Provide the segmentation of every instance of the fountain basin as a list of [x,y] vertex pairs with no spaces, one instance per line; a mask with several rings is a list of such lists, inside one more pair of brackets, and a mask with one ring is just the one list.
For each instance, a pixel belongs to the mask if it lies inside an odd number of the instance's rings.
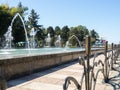
[[[3,77],[4,76],[5,79],[8,80],[14,79],[22,76],[31,74],[32,73],[44,70],[58,65],[68,62],[78,59],[79,56],[81,56],[85,55],[85,50],[80,50],[82,51],[70,51],[54,53],[34,55],[28,56],[29,55],[20,57],[19,56],[15,57],[17,56],[14,57],[2,59],[0,59],[0,73]],[[100,52],[100,53],[104,51],[103,49],[95,49],[91,51],[91,54],[97,53]]]

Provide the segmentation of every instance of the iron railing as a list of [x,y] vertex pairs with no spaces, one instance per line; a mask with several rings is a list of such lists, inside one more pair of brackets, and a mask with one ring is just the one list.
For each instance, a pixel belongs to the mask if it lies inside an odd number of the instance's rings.
[[[83,66],[84,70],[83,69],[83,74],[82,74],[80,82],[77,81],[74,77],[68,76],[65,80],[64,84],[63,85],[63,90],[68,90],[69,85],[72,83],[75,85],[75,89],[73,90],[82,90],[83,81],[85,85],[85,90],[95,90],[95,86],[96,86],[97,79],[99,72],[102,72],[103,78],[104,76],[103,80],[106,84],[109,80],[109,76],[110,70],[113,70],[114,68],[113,66],[116,62],[118,56],[120,52],[120,48],[119,48],[120,46],[118,45],[114,45],[112,42],[111,48],[108,49],[108,42],[105,43],[104,51],[105,52],[101,54],[104,55],[104,60],[96,60],[96,59],[98,55],[98,53],[94,54],[93,61],[92,60],[92,65],[90,64],[91,62],[90,63],[91,53],[90,37],[91,36],[87,36],[86,39],[86,57],[80,57],[79,60],[79,64]],[[95,73],[94,69],[95,71],[95,66],[96,68],[99,64],[101,67],[102,68],[98,69],[96,73]]]

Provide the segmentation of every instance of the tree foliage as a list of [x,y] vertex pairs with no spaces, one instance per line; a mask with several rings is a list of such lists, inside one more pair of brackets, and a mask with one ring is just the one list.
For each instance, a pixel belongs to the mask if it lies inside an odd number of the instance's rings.
[[57,35],[57,36],[61,34],[61,30],[59,26],[56,26],[55,29],[55,35]]
[[6,32],[9,24],[10,24],[10,19],[11,21],[12,17],[10,10],[11,12],[11,8],[8,8],[10,7],[6,4],[4,4],[0,6],[0,38],[2,38],[4,33]]
[[74,45],[78,46],[80,44],[78,43],[80,41],[82,44],[86,35],[89,35],[89,30],[84,26],[80,25],[76,27],[71,27],[70,34],[70,36],[76,35],[75,36],[80,40],[78,41],[75,37],[71,38],[70,42],[72,43],[72,45],[76,46]]
[[30,15],[29,15],[27,23],[28,23],[28,28],[30,29],[34,28],[35,30],[39,30],[41,26],[42,25],[38,25],[38,23],[39,15],[34,11],[36,10],[32,9]]
[[[78,27],[72,27],[70,31],[70,37],[71,37],[69,41],[72,45],[72,46],[76,46],[77,44],[77,47],[79,43],[78,42],[76,38],[77,37],[79,40],[79,32],[77,28]],[[74,34],[76,37],[72,37]]]
[[54,31],[53,27],[51,26],[50,25],[47,29],[47,33],[49,33],[51,37],[54,37],[55,32]]
[[93,29],[93,30],[90,31],[90,34],[92,43],[96,43],[94,42],[98,39],[96,38],[99,38],[99,36],[97,32]]
[[24,18],[24,17],[27,13],[25,12],[29,9],[27,8],[29,7],[23,6],[21,2],[19,2],[17,7],[18,9],[18,13],[20,13],[23,18]]
[[68,41],[69,37],[69,33],[70,29],[69,30],[68,26],[64,26],[61,31],[62,44],[65,45],[66,41]]
[[21,41],[24,42],[26,41],[24,27],[23,29],[23,24],[24,21],[25,22],[25,26],[27,27],[27,32],[29,33],[32,28],[34,28],[37,33],[35,38],[39,43],[40,44],[45,42],[45,38],[46,38],[48,33],[50,34],[51,40],[51,46],[54,46],[54,44],[56,40],[55,40],[58,35],[62,36],[61,37],[62,42],[62,46],[65,46],[67,40],[68,41],[70,38],[70,42],[73,46],[78,46],[78,42],[75,37],[71,38],[71,40],[70,37],[74,35],[76,36],[81,43],[85,43],[84,40],[85,42],[85,37],[86,35],[90,35],[91,37],[92,43],[95,43],[96,39],[100,36],[99,35],[94,29],[90,31],[84,26],[81,25],[74,27],[69,28],[68,26],[64,26],[61,28],[58,26],[56,26],[54,30],[52,26],[46,27],[48,28],[43,28],[42,25],[39,25],[39,21],[38,21],[40,18],[39,14],[37,14],[37,13],[33,8],[31,11],[28,17],[28,18],[27,22],[25,19],[25,15],[29,13],[27,13],[28,7],[22,5],[22,3],[20,2],[17,7],[10,7],[6,4],[0,5],[0,40],[5,39],[3,38],[15,14],[18,13],[20,14],[23,20],[22,22],[20,18],[18,16],[15,20],[13,24],[12,30],[12,34],[14,38],[13,41],[14,43],[21,42]]
[[44,38],[43,34],[44,35],[42,28],[41,30],[42,25],[39,25],[38,22],[39,18],[40,18],[38,14],[37,15],[37,11],[36,13],[34,9],[32,9],[28,18],[28,20],[26,24],[27,24],[27,26],[28,32],[29,34],[33,27],[36,33],[36,40],[43,40]]

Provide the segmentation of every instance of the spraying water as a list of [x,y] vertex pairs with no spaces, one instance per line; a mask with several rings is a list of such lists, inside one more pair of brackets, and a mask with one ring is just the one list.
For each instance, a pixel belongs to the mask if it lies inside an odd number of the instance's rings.
[[48,36],[46,39],[46,46],[44,47],[50,47],[51,45],[51,38],[49,32],[47,36]]
[[24,21],[19,13],[16,13],[11,22],[10,26],[8,27],[8,31],[4,34],[5,38],[5,43],[6,43],[4,48],[10,49],[11,47],[11,43],[13,39],[12,32],[12,30],[13,24],[16,18],[19,17],[22,22],[25,33],[26,40],[27,44],[27,48],[29,48],[29,42],[27,34],[27,30],[26,30]]
[[30,46],[31,48],[35,48],[36,44],[35,46],[35,37],[36,33],[40,30],[36,31],[35,30],[33,27],[30,32],[31,39],[30,42]]
[[57,47],[61,47],[61,38],[59,34],[55,43],[56,48]]
[[67,48],[69,44],[69,40],[73,38],[73,37],[76,38],[77,42],[78,40],[79,46],[80,48],[81,46],[81,44],[77,36],[73,35],[68,39],[68,41],[66,43],[65,48]]
[[7,49],[11,49],[11,43],[13,39],[12,33],[12,29],[10,25],[8,28],[8,31],[4,34],[5,40],[5,44],[4,48]]

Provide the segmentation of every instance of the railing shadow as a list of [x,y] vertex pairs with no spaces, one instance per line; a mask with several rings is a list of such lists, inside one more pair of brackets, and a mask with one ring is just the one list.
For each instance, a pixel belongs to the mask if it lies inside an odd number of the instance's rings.
[[118,74],[114,76],[109,78],[109,80],[108,84],[109,84],[114,87],[112,88],[115,90],[120,90],[120,60],[119,63],[116,63],[117,65],[118,66],[113,69],[114,71],[114,73]]

